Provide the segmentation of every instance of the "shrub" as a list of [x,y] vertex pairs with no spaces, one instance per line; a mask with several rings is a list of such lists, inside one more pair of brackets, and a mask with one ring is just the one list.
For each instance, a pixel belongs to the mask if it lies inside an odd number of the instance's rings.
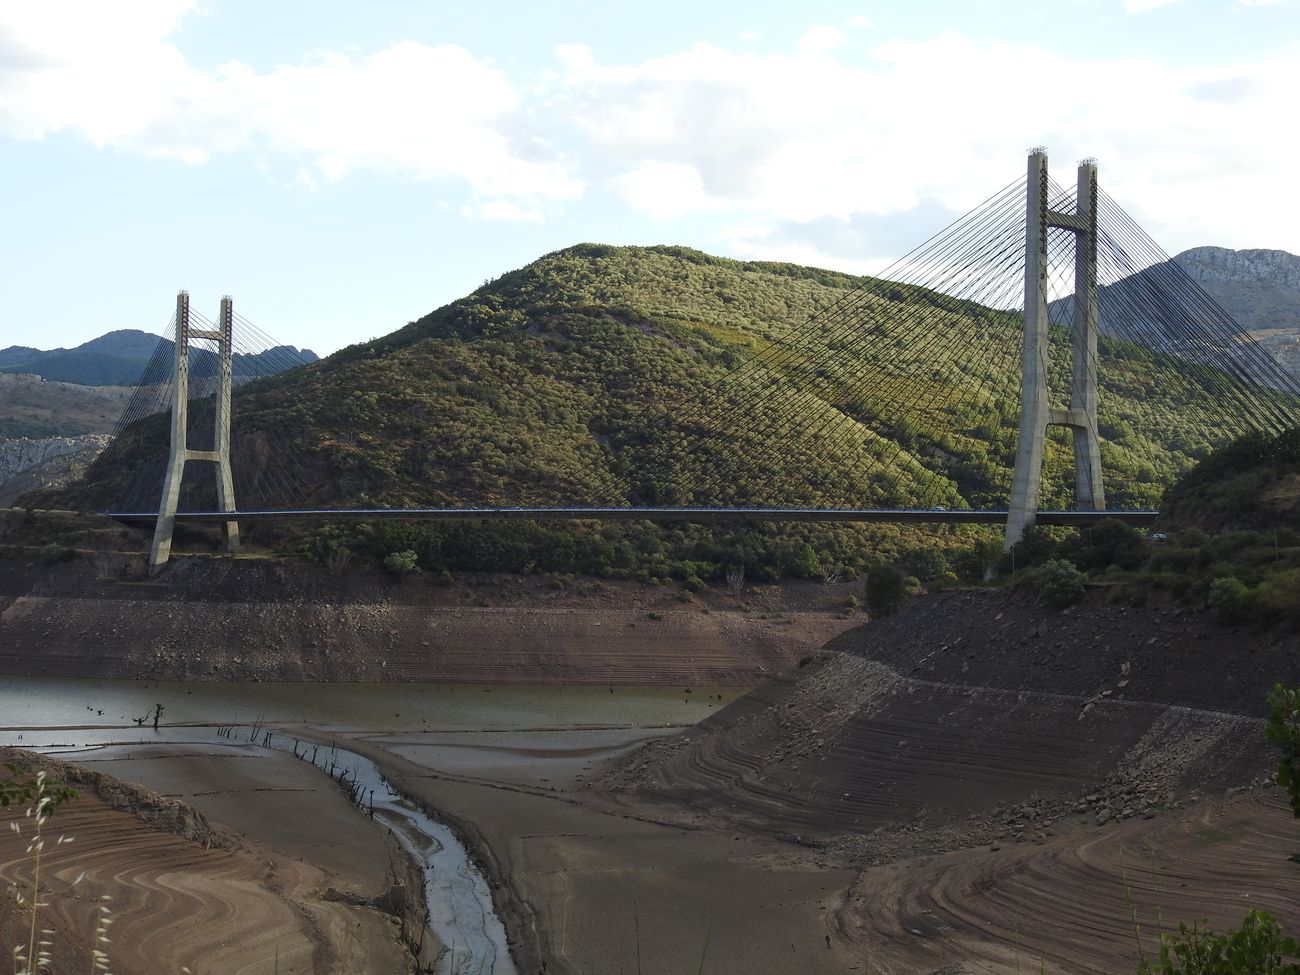
[[1251,602],[1250,590],[1239,578],[1227,576],[1214,579],[1210,586],[1208,598],[1209,605],[1215,610],[1222,621],[1230,624],[1240,622],[1248,615]]
[[1300,689],[1286,687],[1279,682],[1269,696],[1270,714],[1265,734],[1279,749],[1281,753],[1276,781],[1288,793],[1293,814],[1300,819]]
[[43,564],[51,565],[72,560],[78,556],[76,550],[56,542],[50,542],[40,548],[38,555]]
[[898,569],[890,565],[878,564],[868,568],[866,577],[865,590],[866,602],[871,615],[877,617],[891,615],[901,607],[906,597],[904,577]]
[[1078,601],[1085,590],[1085,575],[1069,561],[1061,559],[1050,559],[1038,571],[1037,581],[1040,594],[1051,605],[1059,608],[1071,605]]
[[383,565],[386,570],[402,578],[411,573],[420,571],[418,564],[418,556],[414,551],[408,550],[391,553],[384,558]]
[[1115,519],[1106,519],[1081,531],[1076,539],[1071,540],[1063,548],[1075,564],[1085,571],[1105,569],[1113,565],[1125,569],[1134,569],[1147,558],[1147,548],[1141,532]]
[[1138,969],[1139,975],[1300,975],[1300,964],[1286,960],[1300,954],[1300,941],[1283,936],[1277,920],[1263,910],[1253,910],[1247,913],[1239,929],[1218,936],[1197,924],[1189,928],[1181,922],[1177,934],[1163,934],[1156,959],[1142,959]]

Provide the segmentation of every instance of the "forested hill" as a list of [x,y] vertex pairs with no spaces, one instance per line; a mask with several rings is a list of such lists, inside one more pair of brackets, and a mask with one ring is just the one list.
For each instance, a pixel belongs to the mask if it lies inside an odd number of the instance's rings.
[[[246,502],[396,505],[606,503],[747,503],[991,506],[1004,503],[1018,410],[1019,318],[969,304],[954,308],[920,289],[789,264],[732,261],[679,247],[617,247],[583,244],[550,254],[380,339],[351,347],[315,364],[251,384],[236,393],[236,470]],[[1109,496],[1118,505],[1155,507],[1164,485],[1199,456],[1219,433],[1212,403],[1190,403],[1189,382],[1139,351],[1110,339],[1103,342],[1102,432]],[[764,390],[718,382],[744,360],[855,290],[864,288],[884,324],[818,371],[816,389]],[[964,336],[984,354],[902,376],[893,364],[901,341],[888,324],[920,308],[931,318],[930,328]],[[108,454],[91,476],[96,503],[112,504],[128,484],[127,465],[151,445],[137,443]],[[1069,438],[1057,430],[1048,453],[1048,503],[1069,504]],[[902,381],[934,387],[925,412],[915,418],[890,414],[888,391]],[[796,416],[826,435],[783,439]],[[140,432],[155,448],[165,441],[165,424],[158,419]]]

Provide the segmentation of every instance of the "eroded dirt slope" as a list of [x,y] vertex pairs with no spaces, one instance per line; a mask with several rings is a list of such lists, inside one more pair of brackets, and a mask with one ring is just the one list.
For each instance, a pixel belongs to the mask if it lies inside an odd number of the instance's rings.
[[[307,862],[275,856],[209,824],[203,815],[186,804],[94,772],[4,749],[0,758],[48,767],[53,775],[76,784],[81,795],[48,819],[39,890],[44,903],[38,926],[53,929],[55,971],[88,970],[100,897],[109,894],[113,920],[109,950],[113,971],[128,975],[172,973],[186,969],[194,973],[314,973],[355,971],[358,963],[383,971],[409,971],[410,959],[388,917],[375,909],[330,899],[326,893],[329,875]],[[31,893],[36,861],[26,847],[33,825],[22,809],[0,809],[0,926],[7,947],[21,940],[29,915],[14,893]],[[16,835],[7,827],[10,820],[18,822],[24,832]],[[75,838],[69,845],[56,844],[57,836]]]
[[1148,877],[1148,906],[1173,919],[1206,916],[1219,925],[1238,922],[1249,905],[1268,906],[1293,930],[1300,927],[1300,873],[1286,863],[1287,836],[1300,834],[1269,781],[1275,757],[1263,736],[1264,695],[1276,680],[1300,682],[1295,635],[1228,631],[1192,613],[1097,606],[1062,613],[992,593],[959,592],[918,600],[898,617],[848,631],[802,667],[794,667],[681,735],[652,742],[612,767],[597,786],[598,795],[637,814],[708,830],[736,830],[785,839],[833,865],[850,864],[862,872],[839,912],[840,934],[885,972],[1039,970],[1105,972],[1136,967],[1132,925],[1123,897],[1125,876]]
[[183,560],[158,578],[100,573],[90,564],[50,569],[0,564],[0,667],[15,675],[131,677],[186,680],[430,681],[750,685],[784,669],[854,623],[838,611],[844,601],[817,587],[792,594],[777,590],[749,595],[753,603],[714,594],[686,604],[678,591],[625,584],[581,583],[581,591],[552,590],[543,581],[514,578],[478,579],[446,588],[367,575],[333,576],[310,567],[244,560]]

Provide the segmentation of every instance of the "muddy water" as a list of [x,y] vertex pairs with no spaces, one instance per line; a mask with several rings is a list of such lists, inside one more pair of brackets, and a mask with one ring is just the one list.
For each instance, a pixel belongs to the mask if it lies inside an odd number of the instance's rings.
[[299,723],[337,732],[491,730],[669,726],[694,724],[743,692],[736,688],[628,687],[356,683],[352,684],[171,682],[21,677],[0,679],[0,728],[83,726],[134,727],[134,718],[153,713],[156,704],[163,704],[162,723],[285,725]]

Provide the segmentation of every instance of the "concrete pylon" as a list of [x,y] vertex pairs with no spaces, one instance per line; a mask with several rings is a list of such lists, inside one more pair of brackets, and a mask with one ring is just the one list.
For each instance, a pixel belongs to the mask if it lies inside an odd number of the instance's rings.
[[[233,366],[233,306],[230,296],[223,297],[217,329],[197,329],[190,326],[189,294],[183,291],[177,294],[173,383],[173,400],[169,458],[149,560],[150,571],[155,572],[169,560],[180,491],[187,461],[215,462],[218,510],[232,512],[236,510],[230,455],[230,430]],[[191,449],[188,444],[189,343],[191,339],[204,339],[216,342],[218,347],[218,384],[216,395],[214,449],[210,451]],[[222,523],[224,544],[226,551],[239,551],[239,533],[237,520],[232,519]]]
[[[1097,207],[1097,167],[1090,159],[1079,164],[1076,212],[1071,214],[1050,209],[1048,194],[1048,164],[1045,150],[1035,149],[1029,155],[1026,206],[1026,249],[1020,429],[1004,543],[1007,552],[1020,541],[1027,527],[1035,522],[1039,504],[1045,435],[1048,425],[1064,425],[1072,430],[1075,459],[1077,506],[1083,510],[1105,510],[1105,503],[1097,429]],[[1073,232],[1075,240],[1075,281],[1071,395],[1068,409],[1050,407],[1048,381],[1047,234],[1051,226]]]

